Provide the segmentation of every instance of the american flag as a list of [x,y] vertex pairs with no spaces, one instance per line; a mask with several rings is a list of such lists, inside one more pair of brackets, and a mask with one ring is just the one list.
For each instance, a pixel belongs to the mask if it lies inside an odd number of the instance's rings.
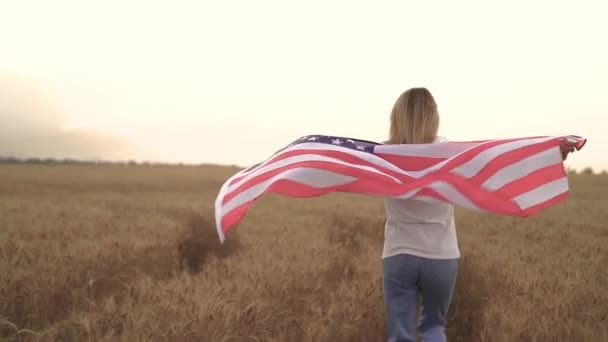
[[575,143],[577,149],[581,149],[587,140],[578,136],[549,136],[424,144],[387,145],[358,139],[321,135],[308,135],[300,138],[273,154],[270,158],[237,173],[226,181],[221,188],[215,202],[215,218],[220,241],[224,241],[228,232],[240,222],[256,199],[267,193],[276,193],[292,197],[316,197],[332,192],[344,192],[387,197],[412,198],[424,201],[442,201],[479,212],[525,217],[536,213],[565,199],[569,190],[567,174],[564,167],[559,146],[565,140]]

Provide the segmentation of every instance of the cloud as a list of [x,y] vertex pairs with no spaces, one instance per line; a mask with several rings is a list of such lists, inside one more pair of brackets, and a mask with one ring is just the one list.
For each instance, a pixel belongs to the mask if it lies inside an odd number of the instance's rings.
[[143,156],[140,151],[123,139],[113,137],[103,133],[86,130],[64,129],[70,117],[54,103],[41,88],[26,80],[12,75],[0,75],[0,156],[51,158],[97,159],[115,160],[134,159],[138,156]]

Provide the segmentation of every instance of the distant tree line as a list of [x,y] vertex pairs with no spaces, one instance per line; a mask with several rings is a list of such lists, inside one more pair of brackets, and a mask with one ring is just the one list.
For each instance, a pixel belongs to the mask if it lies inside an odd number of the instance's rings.
[[171,165],[178,165],[182,166],[187,164],[181,163],[164,163],[160,162],[138,161],[133,160],[121,161],[97,160],[84,160],[68,158],[39,158],[33,157],[27,158],[5,157],[0,157],[0,164],[52,164],[75,165],[113,165],[134,166]]
[[591,167],[586,167],[578,171],[569,167],[567,170],[569,174],[573,174],[573,175],[577,174],[586,175],[592,175],[597,174],[606,175],[608,171],[604,170],[600,171],[602,172],[597,172]]
[[[47,158],[27,157],[29,158],[8,157],[0,156],[0,164],[30,164],[53,165],[53,164],[60,165],[105,165],[128,166],[201,166],[212,165],[208,163],[176,163],[130,160],[122,161],[100,160],[88,160],[68,158]],[[240,168],[240,166],[234,165],[225,165],[231,167],[236,167]]]

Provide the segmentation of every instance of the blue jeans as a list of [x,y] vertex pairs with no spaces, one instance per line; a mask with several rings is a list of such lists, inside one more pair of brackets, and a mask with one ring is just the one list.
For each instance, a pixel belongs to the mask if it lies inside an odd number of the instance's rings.
[[453,292],[458,270],[459,259],[431,259],[402,254],[393,256],[383,259],[383,284],[388,342],[416,342],[416,314],[418,295],[421,295],[421,313],[418,327],[423,342],[429,342],[446,341],[445,329],[447,313]]

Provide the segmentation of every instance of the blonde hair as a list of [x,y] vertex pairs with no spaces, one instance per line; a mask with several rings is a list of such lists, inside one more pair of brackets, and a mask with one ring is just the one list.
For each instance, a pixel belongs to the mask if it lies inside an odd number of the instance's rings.
[[435,99],[428,89],[422,87],[409,89],[400,95],[393,106],[390,117],[390,131],[388,144],[417,144],[432,143],[437,136],[439,124],[439,116]]

